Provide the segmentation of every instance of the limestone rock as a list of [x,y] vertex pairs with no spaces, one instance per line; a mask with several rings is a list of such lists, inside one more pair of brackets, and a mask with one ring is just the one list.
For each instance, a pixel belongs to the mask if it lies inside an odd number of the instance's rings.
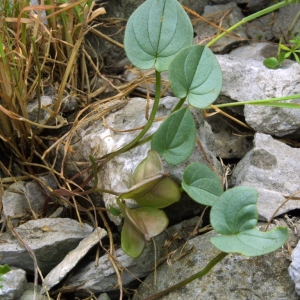
[[[223,5],[206,6],[204,10],[203,17],[208,19],[209,21],[214,22],[214,20],[222,20],[222,28],[227,29],[243,19],[243,16],[240,10],[237,6],[235,2],[231,2]],[[244,26],[241,26],[234,31],[234,34],[227,35],[213,45],[212,44],[211,50],[216,53],[227,53],[235,47],[239,45],[247,43],[247,37],[245,31]],[[204,20],[199,20],[199,22],[194,26],[194,30],[197,35],[197,41],[210,41],[219,33],[219,29],[208,24]]]
[[[241,56],[237,57],[233,54],[217,56],[219,62],[223,73],[223,87],[218,101],[223,102],[233,102],[237,101],[241,102],[249,100],[258,100],[286,96],[300,93],[300,83],[299,79],[300,65],[287,59],[284,63],[282,67],[275,70],[269,69],[264,66],[261,56],[256,59],[248,58],[247,50],[251,50],[252,46],[246,47],[244,53],[246,57]],[[300,111],[296,109],[290,109],[282,108],[246,105],[243,111],[247,124],[255,130],[255,131],[278,136],[283,136],[293,132],[300,128]],[[242,113],[242,109],[234,111]],[[293,100],[296,102],[300,100]]]
[[26,273],[24,270],[20,269],[12,268],[11,271],[10,271],[2,276],[3,280],[4,281],[1,281],[2,288],[0,288],[0,299],[3,300],[13,300],[20,299],[20,297],[24,291],[25,291],[27,282],[26,277]]
[[[299,34],[300,20],[297,16],[298,13],[300,8],[300,4],[294,4],[296,3],[289,5],[279,9],[279,11],[276,16],[275,21],[273,25],[273,30],[275,37],[279,39],[281,37],[287,37],[290,32],[295,34]],[[290,42],[287,40],[282,41],[286,43]]]
[[43,283],[45,287],[49,290],[61,281],[87,253],[93,246],[100,242],[101,239],[107,235],[105,230],[101,228],[96,228],[93,233],[81,241],[75,249],[70,251],[62,261],[54,268],[53,268],[45,278]]
[[56,188],[56,183],[52,175],[47,175],[40,178],[40,187],[33,181],[29,182],[19,181],[16,183],[12,184],[9,188],[5,190],[2,198],[3,208],[3,212],[5,217],[11,217],[14,224],[19,220],[28,216],[28,214],[33,215],[33,218],[37,218],[38,215],[42,213],[43,206],[47,196],[48,192],[47,187],[54,189]]
[[[156,262],[166,259],[169,253],[176,249],[185,242],[185,238],[192,232],[199,218],[194,218],[172,226],[158,236],[154,238],[155,242],[156,256],[155,258],[153,243],[149,241],[141,256],[137,258],[132,258],[125,254],[122,249],[117,249],[115,253],[117,261],[124,269],[121,275],[123,286],[126,286],[137,278],[143,278],[152,271],[156,260]],[[94,262],[91,262],[81,269],[72,277],[68,283],[71,286],[75,286],[83,284],[80,288],[85,289],[96,294],[111,291],[115,291],[119,290],[116,286],[118,279],[115,270],[112,265],[107,254],[99,258],[97,267],[94,266]]]
[[[80,225],[80,223],[74,220],[66,218],[54,218],[50,219],[43,219],[33,220],[21,225],[15,229],[20,236],[27,244],[34,253],[36,257],[38,265],[44,275],[46,274],[62,260],[68,253],[78,245],[80,241],[91,233],[93,229],[92,227],[86,224]],[[8,232],[0,235],[1,242],[0,247],[1,264],[7,264],[12,267],[20,268],[30,273],[34,273],[34,263],[28,252],[22,244],[13,236]]]
[[[237,165],[233,172],[230,182],[232,186],[239,185],[250,186],[257,189],[259,193],[258,204],[259,220],[270,220],[275,212],[285,201],[287,197],[292,195],[299,190],[300,174],[300,163],[299,161],[300,149],[292,148],[281,142],[273,139],[271,136],[259,133],[255,133],[254,146]],[[291,200],[286,203],[276,212],[275,216],[279,215],[294,209],[300,208],[299,202]]]
[[[181,300],[188,299],[192,300],[201,299],[211,300],[218,299],[226,300],[239,299],[269,299],[296,300],[299,296],[295,293],[293,281],[290,278],[287,269],[290,261],[286,258],[287,249],[278,249],[277,251],[266,255],[250,258],[235,254],[230,254],[213,268],[208,274],[200,279],[195,280],[187,285],[165,296],[160,297],[161,300],[171,300],[176,299]],[[158,268],[156,275],[157,276],[156,285],[153,284],[153,273],[147,277],[134,296],[134,300],[144,299],[181,281],[198,272],[205,267],[207,263],[219,253],[219,250],[214,247],[210,242],[210,237],[216,234],[212,231],[204,235],[200,235],[187,243],[194,248],[189,253],[179,259],[176,257],[172,260]]]

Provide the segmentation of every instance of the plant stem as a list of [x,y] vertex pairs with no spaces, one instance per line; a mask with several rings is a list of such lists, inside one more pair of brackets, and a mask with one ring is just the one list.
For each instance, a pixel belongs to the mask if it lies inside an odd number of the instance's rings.
[[120,149],[110,154],[102,163],[106,163],[118,155],[127,151],[134,147],[148,131],[152,125],[155,119],[156,114],[159,106],[160,97],[161,81],[161,73],[156,70],[155,69],[156,81],[156,89],[155,98],[151,113],[149,117],[148,121],[140,133],[131,142],[124,146]]
[[234,102],[221,104],[213,105],[218,108],[228,107],[245,105],[249,104],[254,105],[259,105],[263,104],[267,105],[268,102],[277,101],[289,100],[294,99],[298,99],[300,98],[300,94],[296,94],[294,95],[284,96],[282,97],[272,98],[260,100],[254,100],[239,102]]
[[221,252],[210,261],[202,270],[197,273],[178,283],[164,290],[145,299],[146,300],[151,300],[158,299],[163,296],[171,292],[175,291],[175,290],[184,286],[191,282],[204,276],[217,264],[229,254],[230,253]]
[[271,6],[253,14],[247,17],[242,19],[242,20],[231,27],[225,31],[209,42],[206,46],[209,47],[216,43],[217,41],[227,34],[227,33],[232,31],[244,24],[250,21],[260,17],[264,15],[274,11],[287,5],[289,5],[289,3],[285,1],[282,1],[282,2],[275,4]]

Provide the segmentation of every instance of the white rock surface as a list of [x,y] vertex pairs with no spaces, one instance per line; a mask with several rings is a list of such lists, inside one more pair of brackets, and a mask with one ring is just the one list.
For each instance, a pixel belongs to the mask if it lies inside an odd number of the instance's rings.
[[[230,102],[266,99],[291,95],[300,94],[300,64],[289,60],[286,60],[281,67],[275,70],[266,68],[263,64],[263,51],[260,46],[250,45],[239,49],[240,56],[236,56],[234,51],[228,55],[217,56],[219,62],[223,73],[223,87],[219,99],[222,102]],[[300,109],[292,109],[246,105],[244,109],[244,114],[247,124],[255,130],[255,131],[278,136],[283,136],[291,133],[300,128]],[[292,101],[300,103],[300,99]],[[258,57],[254,58],[256,52]]]
[[[259,219],[269,221],[275,212],[285,201],[286,197],[290,196],[299,191],[300,175],[300,149],[290,147],[284,143],[276,140],[268,135],[257,133],[254,139],[254,146],[237,165],[233,172],[232,176],[230,180],[232,186],[239,185],[250,186],[255,188],[259,191],[258,205]],[[299,201],[291,200],[282,206],[275,215],[276,216],[300,207]]]
[[27,282],[26,277],[26,273],[24,270],[20,269],[12,268],[10,272],[7,273],[2,276],[3,280],[0,284],[4,287],[0,288],[0,299],[3,300],[14,300],[19,299],[23,292],[25,291]]
[[101,228],[96,228],[93,233],[92,233],[87,237],[83,239],[75,249],[70,251],[62,261],[54,268],[50,271],[44,279],[43,285],[45,289],[50,290],[54,286],[60,282],[77,264],[87,253],[93,246],[100,242],[101,239],[107,235],[106,231]]

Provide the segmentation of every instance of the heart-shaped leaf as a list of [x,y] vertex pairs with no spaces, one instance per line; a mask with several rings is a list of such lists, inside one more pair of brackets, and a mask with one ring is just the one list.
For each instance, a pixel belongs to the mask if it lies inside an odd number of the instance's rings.
[[193,163],[188,166],[185,170],[183,176],[182,188],[185,190],[192,199],[201,204],[211,206],[218,200],[220,195],[223,193],[223,189],[221,181],[215,173],[205,165],[200,163]]
[[216,232],[223,234],[220,236],[211,237],[211,242],[219,249],[224,252],[230,253],[228,252],[239,253],[248,256],[256,256],[265,254],[276,250],[284,244],[288,236],[288,232],[286,228],[282,227],[278,227],[268,232],[262,232],[255,228],[258,216],[256,204],[258,192],[254,189],[249,187],[240,186],[229,190],[222,194],[218,200],[214,204],[210,213],[210,221]]
[[190,20],[182,7],[177,0],[147,0],[140,6],[136,10],[130,17],[127,23],[125,33],[124,44],[126,53],[130,61],[137,67],[141,69],[149,69],[154,66],[156,70],[160,72],[168,69],[169,63],[178,52],[185,47],[192,44],[193,38],[193,29]]
[[211,224],[217,233],[228,235],[236,234],[245,230],[253,229],[256,226],[258,217],[257,207],[256,206],[258,194],[256,190],[252,188],[243,186],[239,186],[224,192],[214,204],[211,210],[210,214],[210,218]]
[[177,97],[182,98],[187,97],[190,104],[195,107],[203,109],[207,107],[217,99],[222,87],[222,73],[218,62],[214,54],[208,47],[201,45],[192,45],[181,50],[172,61],[169,67],[169,78],[172,90]]
[[151,142],[151,148],[155,150],[162,156],[163,156],[166,162],[171,165],[177,165],[183,162],[189,158],[192,153],[194,149],[196,138],[196,127],[195,122],[190,111],[188,107],[185,107],[171,114],[160,126],[154,135]]
[[288,231],[286,227],[277,227],[267,232],[262,232],[255,228],[253,229],[247,230],[237,234],[229,236],[217,236],[210,238],[213,245],[222,251],[228,253],[238,253],[249,257],[263,255],[274,251],[281,247],[286,241],[288,237]]
[[164,212],[155,208],[145,207],[144,208],[130,209],[122,203],[120,203],[120,207],[124,218],[124,223],[121,234],[121,239],[122,249],[129,255],[133,257],[139,256],[143,251],[145,245],[145,241],[149,241],[153,237],[159,234],[167,227],[168,223],[168,218]]

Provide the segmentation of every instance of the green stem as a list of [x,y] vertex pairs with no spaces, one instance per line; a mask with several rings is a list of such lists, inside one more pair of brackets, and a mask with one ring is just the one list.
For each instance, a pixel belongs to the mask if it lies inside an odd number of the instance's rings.
[[146,124],[140,133],[131,142],[124,146],[120,149],[108,155],[101,165],[105,164],[106,163],[118,155],[127,151],[136,146],[136,145],[144,136],[148,131],[152,125],[155,119],[156,114],[158,110],[160,99],[161,79],[161,73],[156,70],[155,69],[156,81],[156,89],[155,98],[151,113],[147,123]]
[[259,100],[254,100],[239,102],[234,102],[222,104],[213,105],[218,108],[237,106],[246,105],[248,104],[253,105],[266,104],[267,102],[278,101],[289,100],[294,99],[298,99],[300,98],[300,94],[294,94],[296,95],[292,95],[281,97],[274,98]]
[[225,31],[209,42],[206,46],[209,47],[216,43],[217,41],[227,34],[227,33],[232,31],[244,24],[257,18],[281,8],[287,5],[289,5],[289,3],[285,1],[282,1],[282,2],[275,4],[271,6],[253,14],[247,17],[242,19],[242,20],[231,27]]
[[230,253],[221,252],[208,263],[202,270],[197,273],[178,283],[164,290],[145,299],[146,300],[151,300],[158,299],[163,296],[171,292],[175,291],[175,290],[184,286],[191,282],[204,276],[217,264],[229,254]]

